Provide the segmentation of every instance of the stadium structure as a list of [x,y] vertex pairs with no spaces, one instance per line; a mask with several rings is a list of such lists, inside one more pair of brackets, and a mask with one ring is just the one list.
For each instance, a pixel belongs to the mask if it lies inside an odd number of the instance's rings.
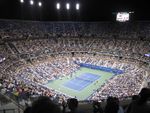
[[149,22],[122,23],[102,22],[36,22],[28,21],[6,20],[0,20],[0,31],[1,37],[0,42],[1,44],[0,49],[0,64],[1,90],[3,94],[16,96],[22,99],[26,99],[29,97],[35,97],[41,95],[49,96],[54,99],[58,99],[60,101],[71,97],[75,97],[82,101],[95,100],[103,101],[109,96],[115,96],[122,100],[132,96],[138,94],[142,87],[146,87],[149,79],[149,58],[144,55],[149,52],[150,48],[149,43]]
[[[23,11],[27,11],[32,9],[31,14],[32,15],[34,7],[38,11],[34,14],[36,15],[33,19],[25,20],[29,18],[24,16],[31,11],[25,13],[21,17],[13,19],[10,17],[6,19],[0,19],[0,94],[0,113],[12,112],[15,113],[22,113],[25,107],[40,96],[46,96],[48,97],[59,105],[62,105],[63,102],[70,98],[77,98],[81,104],[85,105],[86,110],[88,109],[87,105],[94,101],[105,103],[108,97],[117,97],[121,102],[121,104],[128,105],[133,95],[138,95],[142,88],[146,87],[150,87],[150,21],[130,21],[132,12],[128,11],[128,12],[123,11],[115,13],[116,17],[116,21],[78,21],[80,12],[82,15],[82,6],[84,5],[77,1],[67,2],[55,2],[55,9],[53,6],[51,13],[56,9],[58,19],[60,15],[62,15],[62,20],[67,17],[66,21],[34,21],[39,12],[46,11],[47,4],[43,1],[29,0],[30,1],[20,0],[12,5],[19,7]],[[1,108],[4,104],[13,102],[18,107],[11,109],[7,107]],[[67,21],[72,18],[76,18],[75,21]],[[53,19],[56,15],[46,17]],[[40,15],[37,20],[41,20],[42,16]],[[75,15],[70,15],[74,11]],[[43,13],[44,17],[47,13]],[[61,13],[65,15],[64,18]],[[88,107],[90,111],[92,108]],[[16,17],[15,14],[12,18]]]

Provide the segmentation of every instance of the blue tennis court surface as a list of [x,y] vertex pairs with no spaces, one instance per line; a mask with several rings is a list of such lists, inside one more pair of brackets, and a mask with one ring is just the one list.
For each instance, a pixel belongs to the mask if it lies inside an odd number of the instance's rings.
[[69,81],[68,81],[65,83],[63,85],[68,88],[73,89],[77,91],[80,91],[95,81],[101,77],[98,75],[97,75],[90,73],[85,73],[81,75],[77,77],[76,77],[73,79]]

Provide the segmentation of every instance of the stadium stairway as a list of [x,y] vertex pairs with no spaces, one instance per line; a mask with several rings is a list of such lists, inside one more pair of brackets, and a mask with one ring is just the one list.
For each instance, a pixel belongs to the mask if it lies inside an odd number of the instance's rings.
[[19,54],[20,53],[13,43],[9,42],[5,44],[7,45],[7,47],[15,54]]

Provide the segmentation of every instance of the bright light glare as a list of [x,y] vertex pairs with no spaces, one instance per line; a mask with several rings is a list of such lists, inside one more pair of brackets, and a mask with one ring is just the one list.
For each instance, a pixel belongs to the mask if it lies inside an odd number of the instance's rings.
[[57,10],[61,9],[60,8],[60,3],[57,3],[56,6]]
[[80,8],[80,4],[78,2],[76,5],[76,10],[79,10]]
[[69,10],[70,8],[70,4],[68,2],[66,5],[66,9]]
[[30,0],[30,5],[33,5],[34,3],[34,1],[32,0]]
[[116,18],[116,20],[120,22],[124,22],[129,21],[129,13],[127,12],[118,12]]
[[24,0],[20,0],[21,3],[24,3]]
[[42,2],[40,2],[38,4],[40,8],[42,6]]

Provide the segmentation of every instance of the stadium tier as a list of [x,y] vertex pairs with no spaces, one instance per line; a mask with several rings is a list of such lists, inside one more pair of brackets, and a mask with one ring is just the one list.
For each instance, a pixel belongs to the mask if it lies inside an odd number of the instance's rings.
[[89,23],[75,22],[40,22],[20,21],[0,20],[0,72],[0,88],[2,93],[8,95],[14,95],[21,99],[25,99],[36,96],[45,95],[55,99],[59,99],[59,101],[72,97],[76,97],[80,100],[103,100],[110,96],[114,96],[123,99],[138,94],[141,89],[145,84],[147,79],[149,79],[149,58],[144,55],[149,52],[150,48],[149,35],[150,37],[150,22],[121,23],[101,22],[98,23],[94,22]]

